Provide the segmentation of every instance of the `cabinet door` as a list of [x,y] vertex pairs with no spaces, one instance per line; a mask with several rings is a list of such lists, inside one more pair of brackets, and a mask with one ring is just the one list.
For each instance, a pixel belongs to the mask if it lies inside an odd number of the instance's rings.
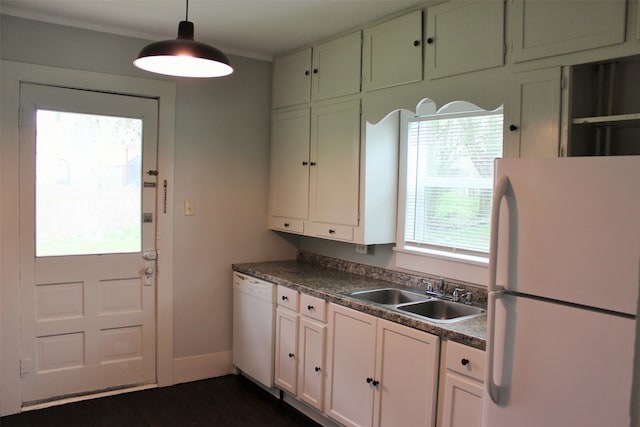
[[372,426],[374,387],[372,383],[374,377],[375,359],[376,319],[369,315],[337,305],[331,304],[329,308],[329,338],[327,344],[327,379],[325,401],[325,414],[343,424],[347,426]]
[[480,427],[482,419],[482,410],[483,384],[455,374],[448,370],[445,379],[443,427]]
[[447,2],[428,8],[426,33],[427,37],[427,76],[431,78],[440,77],[500,66],[504,64],[504,5],[503,1],[487,0],[472,2]]
[[296,394],[297,376],[297,347],[299,314],[284,308],[278,308],[276,316],[276,343],[275,366],[275,382],[277,386],[293,394]]
[[321,411],[323,410],[324,388],[324,377],[325,373],[324,354],[326,334],[326,325],[315,322],[302,316],[300,320],[299,344],[299,349],[298,397],[310,405]]
[[366,90],[373,90],[423,80],[422,11],[417,10],[408,14],[368,28],[364,30],[363,77]]
[[311,87],[311,66],[312,52],[310,48],[274,60],[273,67],[273,81],[272,85],[273,107],[277,108],[305,103],[310,101]]
[[327,42],[313,48],[313,70],[312,91],[313,99],[318,100],[358,93],[360,92],[361,58],[361,31],[356,32]]
[[374,426],[391,427],[403,425],[421,427],[433,426],[435,422],[437,389],[439,338],[430,334],[383,320],[378,320],[377,337],[377,356],[375,380],[379,381],[374,410]]
[[272,216],[304,219],[308,219],[309,158],[310,110],[307,108],[298,110],[273,114],[272,125],[270,177],[270,200]]
[[514,74],[512,82],[511,95],[511,104],[505,108],[505,157],[532,157],[536,158],[555,157],[559,156],[560,134],[561,78],[561,68],[548,69]]
[[360,118],[360,101],[356,100],[314,108],[312,112],[310,186],[310,197],[309,204],[311,220],[319,222],[347,225],[358,225],[359,166]]
[[509,22],[513,22],[513,61],[516,62],[600,47],[624,42],[626,23],[626,2],[621,0],[578,1],[572,0],[540,1],[536,0],[514,0]]

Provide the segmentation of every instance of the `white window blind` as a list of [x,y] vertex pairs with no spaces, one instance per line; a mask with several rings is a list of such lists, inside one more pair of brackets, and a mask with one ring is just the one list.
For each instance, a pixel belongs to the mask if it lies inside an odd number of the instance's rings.
[[493,169],[494,159],[502,156],[503,140],[502,136],[503,112],[500,108],[493,111],[477,110],[416,117],[409,121],[408,140],[405,218],[405,246],[414,246],[459,253],[486,254],[489,250],[490,214],[493,189]]

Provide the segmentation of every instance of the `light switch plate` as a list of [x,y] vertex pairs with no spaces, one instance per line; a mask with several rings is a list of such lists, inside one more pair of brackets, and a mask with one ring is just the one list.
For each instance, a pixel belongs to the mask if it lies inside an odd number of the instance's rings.
[[185,199],[184,202],[184,215],[187,216],[194,216],[195,214],[195,202],[191,199]]

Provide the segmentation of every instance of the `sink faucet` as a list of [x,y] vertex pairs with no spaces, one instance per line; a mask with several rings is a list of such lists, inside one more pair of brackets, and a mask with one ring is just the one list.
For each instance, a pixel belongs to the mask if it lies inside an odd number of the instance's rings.
[[438,289],[437,291],[435,290],[431,281],[426,281],[427,285],[426,289],[425,294],[435,297],[440,298],[445,298],[446,296],[446,289],[445,282],[444,278],[441,277],[438,281]]
[[454,289],[452,297],[453,302],[459,302],[460,300],[460,293],[464,291],[464,289],[460,288],[455,288],[455,291]]
[[473,304],[472,297],[472,293],[471,291],[467,291],[465,295],[464,294],[465,299],[464,303],[468,305],[472,305]]

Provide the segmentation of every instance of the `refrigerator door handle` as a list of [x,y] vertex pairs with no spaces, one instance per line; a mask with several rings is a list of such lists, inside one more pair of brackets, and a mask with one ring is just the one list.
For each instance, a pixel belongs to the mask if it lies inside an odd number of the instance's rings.
[[489,270],[488,293],[496,292],[497,268],[498,244],[499,226],[500,208],[502,200],[506,198],[508,189],[510,185],[509,178],[505,175],[501,175],[494,189],[492,210],[491,215],[490,250],[489,259]]
[[488,293],[488,297],[487,342],[487,368],[485,381],[487,393],[491,399],[496,405],[499,404],[499,388],[494,379],[495,341],[495,330],[496,304],[498,299],[504,294],[503,290]]
[[500,207],[503,199],[506,198],[510,183],[509,178],[505,175],[501,175],[494,189],[493,202],[491,216],[490,255],[489,260],[488,302],[487,359],[487,377],[485,381],[487,392],[494,403],[498,405],[499,399],[498,387],[494,379],[495,332],[496,303],[498,298],[504,293],[503,287],[497,287],[497,266],[499,227]]

